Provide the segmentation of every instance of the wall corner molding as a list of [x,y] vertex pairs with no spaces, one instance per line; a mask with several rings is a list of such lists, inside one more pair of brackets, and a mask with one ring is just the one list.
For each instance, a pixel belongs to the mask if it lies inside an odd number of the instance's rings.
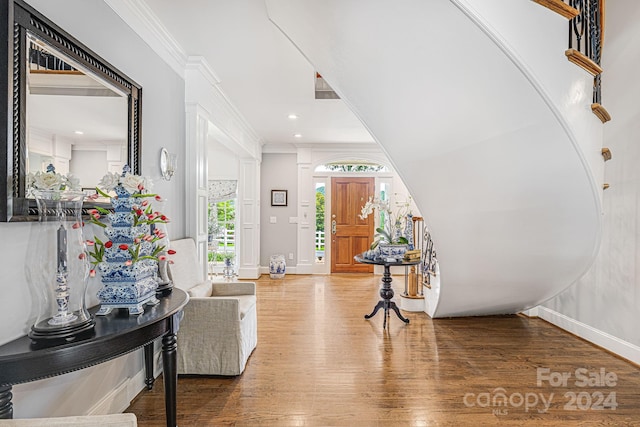
[[201,74],[203,78],[213,86],[218,86],[221,82],[221,80],[203,56],[188,56],[186,60],[185,66],[185,70],[189,70],[196,71]]

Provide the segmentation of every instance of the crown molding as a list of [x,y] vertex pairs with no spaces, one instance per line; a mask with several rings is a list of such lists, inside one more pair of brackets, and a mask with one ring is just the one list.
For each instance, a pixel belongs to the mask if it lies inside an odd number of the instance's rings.
[[[108,5],[183,79],[189,87],[194,72],[199,77],[195,80],[201,79],[212,89],[208,93],[212,101],[224,115],[224,119],[215,120],[214,116],[210,116],[209,120],[216,124],[219,128],[231,136],[233,140],[245,150],[255,156],[259,156],[262,142],[259,136],[227,96],[220,86],[221,80],[214,71],[203,56],[189,56],[183,48],[175,39],[144,0],[104,0]],[[189,98],[186,102],[195,102],[202,105],[208,104],[201,99],[195,100]]]
[[105,3],[151,47],[177,74],[184,78],[184,71],[188,56],[182,47],[169,32],[145,1],[123,0],[105,0]]

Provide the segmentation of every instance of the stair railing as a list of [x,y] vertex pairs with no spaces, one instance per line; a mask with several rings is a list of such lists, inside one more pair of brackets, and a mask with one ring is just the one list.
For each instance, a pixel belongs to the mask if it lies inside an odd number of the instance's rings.
[[566,53],[568,59],[591,73],[594,77],[592,110],[600,119],[603,123],[611,119],[607,111],[602,107],[601,78],[602,68],[600,67],[604,32],[604,16],[605,0],[568,0],[568,5],[577,10],[578,14],[569,20],[569,48]]

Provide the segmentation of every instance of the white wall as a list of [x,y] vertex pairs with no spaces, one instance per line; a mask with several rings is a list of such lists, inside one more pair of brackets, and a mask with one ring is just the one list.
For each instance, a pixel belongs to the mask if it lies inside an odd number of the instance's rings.
[[[168,199],[164,212],[173,220],[168,226],[170,237],[175,238],[184,237],[184,168],[169,182],[160,180],[159,161],[160,147],[165,146],[184,160],[184,81],[168,66],[101,0],[59,0],[55,2],[44,0],[30,0],[29,3],[142,86],[142,144],[143,148],[142,171],[144,175],[152,177],[156,183],[154,190]],[[129,399],[142,388],[140,373],[142,357],[139,351],[114,361],[72,374],[14,387],[14,413],[16,418],[76,414],[109,410],[115,412],[125,409]],[[26,333],[30,326],[31,300],[26,284],[24,270],[30,223],[1,223],[0,231],[3,241],[12,243],[0,246],[0,266],[3,272],[3,279],[0,283],[0,320],[4,326],[0,330],[0,343],[7,342]],[[122,393],[115,393],[111,397],[116,407],[105,404],[105,398],[119,385],[127,386]],[[137,383],[132,387],[127,385],[128,379],[135,376]]]
[[[603,104],[613,117],[604,127],[604,145],[611,149],[614,158],[605,164],[605,179],[611,186],[603,195],[603,239],[599,254],[593,267],[577,283],[555,298],[545,303],[544,307],[552,312],[543,309],[541,314],[553,321],[582,335],[589,334],[589,329],[593,329],[590,338],[610,347],[612,342],[622,340],[634,346],[640,346],[640,330],[637,326],[638,310],[640,303],[640,237],[638,196],[640,191],[640,109],[638,102],[640,95],[640,84],[637,77],[637,71],[640,66],[640,28],[637,23],[640,18],[640,3],[630,2],[623,4],[611,2],[607,5],[605,45],[603,51],[603,62],[602,92]],[[640,350],[619,342],[613,344],[617,352],[629,351],[625,355],[640,364]],[[607,340],[605,334],[609,334],[612,338]]]
[[[73,150],[72,158],[69,167],[71,173],[80,180],[82,187],[96,187],[107,171],[107,151],[100,151]],[[99,168],[92,165],[100,165]]]
[[208,141],[207,149],[208,151],[208,180],[237,180],[239,175],[238,155],[234,153],[216,141]]
[[[297,232],[297,224],[289,224],[289,217],[297,217],[297,202],[298,184],[295,178],[297,174],[297,154],[265,154],[262,157],[260,183],[261,181],[260,198],[261,202],[260,213],[261,232],[260,237],[260,266],[269,266],[269,259],[272,254],[285,254],[287,267],[291,272],[291,266],[296,264]],[[288,190],[288,202],[286,207],[278,206],[271,206],[271,192],[273,190]],[[287,259],[289,253],[294,253],[294,260]],[[270,222],[270,217],[276,217],[276,224]]]

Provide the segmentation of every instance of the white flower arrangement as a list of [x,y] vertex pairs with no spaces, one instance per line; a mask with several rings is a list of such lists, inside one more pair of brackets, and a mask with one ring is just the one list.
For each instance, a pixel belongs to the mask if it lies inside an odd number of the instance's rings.
[[132,194],[143,190],[150,191],[153,185],[152,179],[137,175],[135,175],[127,171],[122,174],[114,173],[107,173],[101,180],[98,186],[101,189],[108,192],[114,190],[119,185]]
[[79,190],[80,186],[79,180],[71,174],[67,175],[60,174],[55,172],[55,168],[51,163],[47,168],[46,172],[39,171],[35,173],[29,173],[26,178],[27,195],[32,196],[34,190],[54,191]]
[[411,214],[411,197],[409,196],[407,200],[392,202],[389,200],[382,200],[378,198],[370,197],[361,210],[359,218],[363,220],[377,210],[385,213],[383,225],[376,229],[375,239],[371,246],[372,250],[376,248],[379,243],[404,244],[408,243],[407,239],[403,234],[403,228],[402,219],[406,221],[407,215]]

